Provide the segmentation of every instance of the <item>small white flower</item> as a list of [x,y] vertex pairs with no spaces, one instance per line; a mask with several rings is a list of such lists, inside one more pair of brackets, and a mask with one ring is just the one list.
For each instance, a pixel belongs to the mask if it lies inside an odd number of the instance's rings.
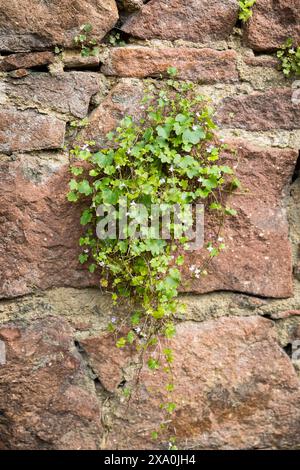
[[117,319],[116,317],[112,317],[111,320],[112,323],[116,323]]
[[214,251],[213,250],[213,247],[211,246],[210,246],[206,249],[210,252]]
[[87,150],[89,151],[89,147],[88,144],[87,144],[83,145],[83,147],[81,149],[82,151]]
[[198,126],[197,125],[193,125],[192,128],[195,132],[198,128]]
[[170,167],[170,171],[173,172],[174,170],[174,168],[172,164]]
[[197,117],[200,117],[200,113],[198,111],[196,114]]
[[117,164],[116,169],[120,169],[120,165],[118,165]]
[[84,253],[89,253],[89,251],[90,250],[86,249],[85,248]]
[[219,242],[223,242],[225,240],[221,237],[219,237],[218,240]]
[[134,202],[133,200],[130,205],[133,206],[137,205],[136,204],[135,200]]
[[165,181],[165,178],[162,178],[158,181],[162,184],[165,183],[166,179]]
[[195,265],[191,265],[189,269],[191,272],[194,272],[196,268],[196,266]]
[[141,329],[142,328],[139,327],[135,328],[136,333],[138,333],[138,335],[141,331]]

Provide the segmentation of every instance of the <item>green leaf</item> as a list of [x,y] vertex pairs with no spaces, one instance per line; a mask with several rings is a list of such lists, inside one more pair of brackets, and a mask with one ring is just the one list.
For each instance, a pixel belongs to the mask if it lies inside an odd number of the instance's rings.
[[94,273],[96,269],[96,265],[94,264],[90,264],[88,270],[89,268],[89,272],[91,273]]
[[179,255],[176,260],[176,264],[179,266],[182,266],[184,263],[184,257],[183,255]]
[[69,183],[69,187],[71,191],[79,190],[78,189],[78,182],[74,179],[72,179]]
[[83,180],[78,183],[78,188],[77,188],[79,193],[84,194],[86,196],[90,196],[88,195],[92,194],[93,190],[88,181],[87,180]]
[[167,70],[168,75],[171,77],[175,77],[177,74],[177,68],[175,67],[169,67]]
[[170,130],[171,129],[164,127],[160,126],[156,126],[158,127],[156,128],[158,136],[159,136],[164,139],[167,140],[169,138]]
[[71,167],[71,172],[74,176],[78,176],[82,174],[84,170],[83,169],[82,167]]
[[92,214],[90,210],[89,209],[85,209],[87,210],[84,210],[81,216],[80,221],[81,225],[86,225],[91,222],[92,218]]
[[176,404],[171,402],[169,403],[167,403],[165,407],[166,411],[171,414],[174,412],[176,408]]
[[111,165],[113,163],[114,157],[113,153],[104,153],[98,152],[94,154],[92,158],[93,163],[97,164],[100,167],[104,168]]
[[116,343],[117,348],[121,348],[120,349],[125,347],[126,345],[126,339],[123,337],[121,337],[121,339],[120,337]]
[[134,342],[135,338],[135,333],[133,331],[129,331],[127,335],[127,341],[130,345],[131,344]]
[[88,254],[86,253],[81,253],[78,258],[80,263],[83,264],[88,260]]
[[169,339],[171,339],[174,335],[175,337],[176,331],[176,329],[173,323],[170,323],[166,326],[165,331],[165,336]]
[[159,369],[160,365],[159,367],[159,363],[156,359],[152,358],[149,358],[148,362],[147,363],[150,370],[155,370]]
[[139,325],[140,321],[140,316],[139,312],[135,312],[131,317],[131,323],[134,327],[135,326]]
[[79,198],[78,194],[75,194],[77,193],[71,191],[71,192],[68,193],[67,198],[69,202],[77,202]]
[[198,127],[194,129],[196,130],[187,129],[184,131],[182,137],[183,141],[189,144],[197,145],[201,140],[205,138],[205,132],[201,127],[197,126]]
[[227,208],[225,210],[225,214],[228,215],[235,216],[237,215],[237,211],[235,209]]

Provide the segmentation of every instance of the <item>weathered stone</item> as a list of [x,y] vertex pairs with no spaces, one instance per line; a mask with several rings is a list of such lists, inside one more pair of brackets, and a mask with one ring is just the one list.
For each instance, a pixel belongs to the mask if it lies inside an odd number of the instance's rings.
[[143,6],[143,0],[117,0],[117,4],[119,5],[121,9],[125,9],[128,12],[132,12],[141,9]]
[[190,80],[202,83],[229,82],[238,80],[238,74],[236,64],[236,60],[237,54],[233,51],[216,51],[211,49],[175,48],[120,47],[118,48],[112,48],[109,56],[101,70],[104,74],[117,76],[142,78],[150,76],[155,77],[160,75],[167,76],[167,69],[172,66],[177,68],[177,75],[179,79]]
[[252,54],[247,55],[243,58],[246,65],[248,65],[254,67],[263,67],[274,68],[278,68],[279,64],[279,60],[276,57],[267,55],[257,56],[255,56],[252,51]]
[[65,127],[65,123],[55,117],[44,115],[32,110],[21,111],[14,108],[2,108],[0,111],[0,152],[9,153],[19,151],[25,151],[41,149],[49,149],[62,148],[64,141]]
[[[220,235],[216,235],[216,225],[207,214],[204,227],[206,241],[211,241],[215,244],[219,244],[218,237],[224,238],[226,249],[218,256],[212,259],[207,269],[208,275],[199,279],[192,279],[189,268],[192,264],[200,268],[208,255],[205,249],[190,253],[187,263],[184,267],[184,274],[186,279],[191,279],[184,287],[186,291],[202,293],[217,290],[230,290],[268,297],[280,298],[292,296],[293,290],[291,249],[288,237],[288,226],[284,201],[298,155],[297,150],[287,149],[260,148],[241,141],[233,142],[232,147],[237,149],[238,157],[237,174],[245,191],[240,191],[229,199],[228,205],[236,209],[238,214],[236,219],[230,218],[226,220]],[[230,165],[235,165],[233,160]]]
[[147,39],[156,38],[173,40],[178,39],[184,39],[196,42],[207,42],[214,40],[226,39],[231,33],[236,22],[239,8],[238,3],[234,0],[227,0],[220,2],[216,0],[151,0],[129,18],[122,27],[123,31],[137,37]]
[[143,85],[141,81],[132,79],[123,79],[115,86],[114,86],[108,95],[100,105],[89,115],[89,125],[78,135],[78,142],[84,142],[92,140],[96,142],[96,144],[101,146],[105,140],[106,134],[116,127],[116,126],[126,114],[138,118],[141,114],[141,102],[143,95]]
[[[150,372],[146,365],[139,376],[140,390],[132,396],[129,410],[126,403],[120,405],[115,414],[107,445],[108,449],[157,449],[157,444],[166,449],[168,436],[176,436],[179,449],[189,448],[198,449],[285,449],[299,448],[300,416],[300,385],[294,369],[288,357],[278,344],[272,322],[261,318],[252,316],[247,318],[236,318],[230,317],[199,323],[187,322],[178,326],[176,336],[172,343],[174,358],[172,369],[176,386],[173,399],[176,404],[175,414],[166,417],[166,428],[157,442],[150,440],[151,431],[157,431],[162,419],[160,403],[169,401],[165,387],[169,379],[162,371]],[[133,384],[128,380],[125,387],[129,387]]]
[[71,50],[67,50],[62,52],[62,59],[64,66],[64,68],[69,69],[87,69],[85,68],[92,69],[99,69],[100,59],[96,55],[82,56],[80,51]]
[[30,73],[31,72],[27,69],[19,69],[9,72],[9,75],[10,77],[18,79],[23,78],[29,75]]
[[50,109],[56,112],[70,114],[78,118],[82,118],[87,115],[89,106],[92,96],[96,94],[100,88],[100,81],[101,77],[99,74],[91,72],[69,72],[54,76],[47,73],[33,73],[21,80],[8,80],[5,87],[7,95],[13,100],[26,106],[41,108],[46,110]]
[[244,35],[247,43],[251,48],[258,51],[278,49],[284,42],[289,37],[294,38],[296,45],[300,43],[300,9],[299,0],[258,0],[253,8],[253,16],[247,24]]
[[25,69],[45,65],[49,64],[53,61],[55,56],[52,52],[44,51],[46,52],[24,53],[16,54],[12,54],[3,58],[0,62],[0,71],[10,71],[20,69]]
[[48,317],[36,321],[27,326],[20,322],[6,324],[0,328],[0,339],[5,342],[6,350],[6,364],[0,366],[0,449],[23,450],[52,449],[89,449],[94,450],[98,448],[102,430],[100,411],[93,381],[86,376],[85,365],[74,345],[72,328],[61,318]]
[[101,383],[106,390],[114,393],[124,378],[122,370],[122,367],[129,359],[137,355],[135,350],[129,351],[128,348],[124,349],[120,349],[116,347],[116,340],[113,334],[107,333],[108,334],[103,334],[97,337],[90,337],[81,341],[80,344],[87,355],[89,359],[89,363],[93,370],[101,379]]
[[278,319],[282,319],[300,315],[300,310],[287,310],[285,311],[272,313],[271,318],[276,320]]
[[[37,288],[46,289],[52,286],[74,285],[83,287],[96,284],[95,278],[83,267],[78,263],[78,255],[80,251],[78,241],[82,231],[79,221],[82,208],[77,207],[66,200],[69,176],[67,156],[59,155],[55,159],[53,155],[46,154],[42,157],[30,155],[21,155],[15,158],[5,157],[0,158],[1,189],[0,226],[0,255],[2,262],[2,266],[0,274],[0,297],[14,297],[31,292]],[[36,130],[39,140],[42,134]]]
[[251,94],[225,98],[221,104],[217,114],[217,118],[220,124],[225,127],[240,128],[255,131],[261,131],[273,129],[284,129],[291,130],[300,128],[300,106],[292,102],[292,90],[289,88],[277,88],[262,92],[255,92]]
[[13,51],[18,52],[34,50],[40,50],[57,45],[72,47],[74,44],[74,37],[80,32],[80,28],[83,24],[91,23],[93,27],[92,36],[100,40],[114,26],[118,18],[118,13],[115,0],[84,0],[75,3],[69,0],[54,0],[50,2],[41,2],[38,0],[2,0],[0,10],[0,51]]

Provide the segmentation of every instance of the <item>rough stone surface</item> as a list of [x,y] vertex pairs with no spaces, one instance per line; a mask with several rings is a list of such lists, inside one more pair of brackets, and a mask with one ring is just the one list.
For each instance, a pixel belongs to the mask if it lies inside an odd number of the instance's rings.
[[[230,290],[268,297],[290,297],[293,291],[291,249],[288,237],[288,225],[284,200],[287,188],[291,180],[298,154],[296,150],[288,149],[284,150],[258,147],[241,142],[232,143],[232,148],[236,148],[238,152],[238,161],[237,174],[246,193],[236,194],[227,204],[236,209],[238,214],[237,219],[231,218],[226,220],[221,236],[226,244],[226,249],[217,257],[212,260],[208,268],[208,275],[203,278],[191,280],[184,289],[195,292],[206,292],[216,290]],[[201,249],[198,253],[192,252],[184,271],[186,278],[190,277],[189,270],[190,264],[200,267],[207,256]],[[212,240],[215,244],[215,232],[208,216],[205,226],[205,236],[207,241]]]
[[74,345],[71,328],[62,318],[47,317],[27,325],[21,322],[11,322],[0,327],[0,339],[5,342],[7,363],[0,366],[0,449],[24,450],[35,449],[97,449],[102,430],[100,411],[93,381],[87,376],[84,363]]
[[2,264],[0,275],[0,297],[10,297],[23,295],[38,288],[46,289],[52,286],[67,285],[87,286],[95,283],[85,268],[80,267],[78,260],[79,249],[78,242],[81,232],[79,221],[81,208],[67,202],[66,198],[69,176],[67,158],[61,155],[55,159],[50,155],[45,154],[44,157],[25,155],[20,155],[16,157],[1,157],[0,161],[1,171],[1,199],[0,218],[1,222],[0,253]]
[[25,69],[45,65],[49,64],[53,62],[55,57],[53,53],[48,51],[43,52],[25,53],[16,54],[12,54],[3,58],[0,62],[0,71],[10,71],[20,69]]
[[90,55],[86,57],[81,55],[80,51],[76,50],[67,50],[62,52],[62,59],[64,66],[64,68],[69,69],[99,69],[100,59],[94,55]]
[[143,0],[117,0],[117,4],[121,7],[119,8],[126,10],[126,12],[133,12],[142,8],[144,3],[143,4]]
[[101,379],[101,383],[106,390],[112,393],[116,391],[124,379],[124,373],[121,367],[136,356],[136,352],[134,355],[134,347],[131,352],[127,349],[118,349],[115,344],[116,342],[114,335],[107,333],[109,334],[104,334],[82,340],[80,343],[88,357],[88,361],[93,370]]
[[253,49],[258,51],[278,49],[285,41],[289,37],[294,38],[296,45],[300,42],[300,7],[299,0],[258,0],[253,8],[253,16],[250,20],[245,30],[245,39],[248,45]]
[[65,127],[65,123],[53,116],[44,115],[32,110],[21,111],[14,108],[2,108],[0,111],[0,152],[5,153],[9,153],[17,151],[28,151],[40,149],[49,149],[62,148],[64,141]]
[[141,81],[132,79],[122,79],[117,85],[112,88],[108,95],[98,107],[89,115],[89,124],[79,135],[77,141],[83,143],[92,140],[96,142],[96,144],[101,146],[104,143],[106,134],[116,127],[116,126],[125,115],[131,115],[137,118],[140,116],[141,112],[140,106],[143,95],[143,85]]
[[[164,435],[176,435],[179,447],[200,449],[299,448],[300,386],[294,369],[287,355],[277,344],[275,332],[271,321],[256,317],[240,318],[229,317],[197,324],[187,322],[178,327],[176,338],[173,342],[174,356],[174,369],[176,387],[175,400],[177,407],[175,416],[171,418]],[[156,430],[161,418],[158,404],[167,399],[163,384],[167,381],[166,377],[158,372],[151,372],[145,368],[140,377],[140,393],[132,397],[130,411],[126,413],[126,405],[120,405],[114,418],[112,430],[108,437],[107,447],[111,449],[127,449],[152,448],[156,445],[148,438],[151,431]],[[126,385],[130,387],[130,380]]]
[[79,118],[83,118],[87,115],[89,106],[92,96],[96,94],[100,88],[100,75],[92,72],[68,72],[55,76],[45,73],[37,73],[31,74],[23,79],[12,80],[8,80],[5,86],[5,90],[12,100],[24,106],[35,107],[46,110],[52,110],[61,113],[69,114]]
[[300,106],[292,101],[292,90],[289,88],[276,88],[263,92],[255,92],[248,95],[243,95],[225,98],[221,104],[217,115],[217,119],[220,124],[225,127],[241,128],[253,131],[261,131],[273,129],[284,129],[291,130],[300,128]]
[[93,34],[97,39],[101,39],[115,24],[118,18],[118,13],[115,0],[84,0],[80,1],[62,0],[54,0],[50,2],[35,0],[2,0],[0,8],[0,51],[11,51],[18,52],[50,48],[54,45],[58,45],[70,47],[74,44],[74,38],[79,32],[82,25],[88,23],[93,24]]
[[229,36],[232,31],[237,19],[239,7],[235,0],[225,0],[221,2],[217,0],[150,0],[138,12],[133,14],[125,23],[122,28],[125,32],[137,37],[147,39],[156,38],[172,40],[179,39],[184,39],[197,42],[208,42],[212,40],[225,39]]
[[133,77],[142,78],[150,76],[155,77],[162,75],[167,76],[167,69],[172,66],[177,68],[178,78],[187,80],[191,80],[202,83],[229,82],[238,80],[238,75],[236,65],[236,60],[237,54],[233,51],[216,51],[212,49],[174,48],[119,47],[111,49],[109,57],[102,68],[102,72],[107,75],[113,75],[125,77]]

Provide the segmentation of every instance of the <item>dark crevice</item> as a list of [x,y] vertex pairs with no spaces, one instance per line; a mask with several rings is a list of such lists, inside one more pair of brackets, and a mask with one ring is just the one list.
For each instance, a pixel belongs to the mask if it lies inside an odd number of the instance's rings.
[[292,182],[295,182],[296,180],[300,175],[300,153],[299,151],[298,159],[297,159],[294,171],[292,178]]
[[119,384],[118,387],[118,389],[121,389],[125,387],[127,382],[124,378]]
[[7,51],[0,51],[0,57],[6,57],[8,56],[17,54],[17,52]]
[[243,27],[243,21],[239,19],[237,19],[235,26],[235,27],[241,29],[242,31]]
[[293,344],[289,343],[284,347],[283,348],[283,349],[287,355],[288,355],[290,359],[292,358],[292,354],[293,350],[292,345]]
[[254,54],[255,57],[259,57],[269,55],[275,56],[274,55],[277,51],[277,49],[270,49],[268,50],[264,50],[260,51],[252,50]]
[[103,397],[106,398],[110,397],[112,394],[106,390],[99,378],[97,374],[90,364],[88,355],[84,348],[79,341],[75,340],[74,339],[74,344],[83,361],[87,371],[88,376],[93,380],[96,392]]
[[36,72],[44,72],[48,73],[49,72],[48,65],[46,64],[44,65],[42,65],[30,67],[29,71]]

